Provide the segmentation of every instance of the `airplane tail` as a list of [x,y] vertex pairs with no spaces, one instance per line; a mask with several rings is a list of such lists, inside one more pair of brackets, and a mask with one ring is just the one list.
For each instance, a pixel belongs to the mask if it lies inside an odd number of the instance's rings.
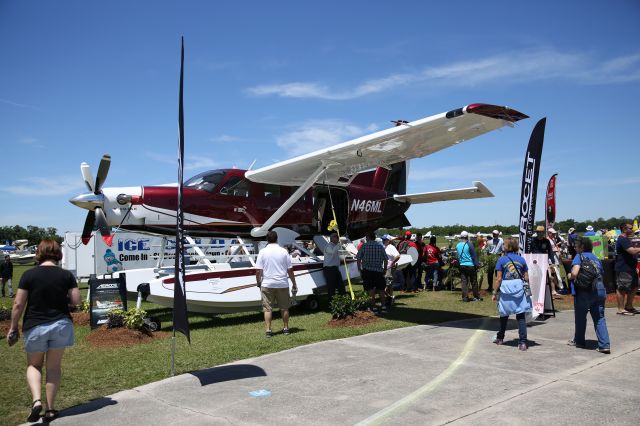
[[371,187],[377,189],[383,189],[394,194],[406,194],[408,172],[409,166],[407,161],[392,164],[390,167],[382,167],[378,166],[375,170],[371,170],[364,172],[358,174],[353,181],[353,184]]

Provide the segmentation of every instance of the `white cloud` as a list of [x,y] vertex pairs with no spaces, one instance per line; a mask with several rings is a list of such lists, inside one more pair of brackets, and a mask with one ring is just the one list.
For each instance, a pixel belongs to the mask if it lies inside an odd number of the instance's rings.
[[5,99],[0,98],[0,102],[3,103],[13,106],[24,108],[32,109],[36,110],[40,110],[40,108],[28,104],[24,104]]
[[17,195],[34,196],[57,196],[86,191],[86,187],[81,179],[77,176],[62,176],[60,177],[32,177],[19,179],[23,184],[4,186],[0,190]]
[[461,87],[493,83],[506,84],[527,81],[554,80],[568,80],[578,84],[609,84],[636,81],[640,80],[640,53],[601,60],[590,54],[561,52],[553,49],[531,49],[425,68],[412,73],[399,73],[380,78],[368,80],[352,88],[337,90],[319,82],[298,82],[255,86],[246,90],[250,95],[265,96],[271,95],[294,98],[315,98],[331,100],[348,100],[412,84],[430,84],[434,86],[456,86]]
[[558,187],[617,187],[624,185],[636,185],[640,184],[640,177],[635,177],[630,177],[611,178],[599,179],[587,179],[578,181],[568,182],[565,183],[559,180]]
[[327,119],[329,120],[312,120],[293,127],[287,132],[276,137],[277,145],[286,150],[294,156],[299,155],[344,142],[372,132],[376,132],[377,128],[373,123],[363,128],[345,121]]
[[499,178],[516,177],[522,175],[522,158],[512,158],[499,160],[475,162],[471,164],[458,164],[453,166],[449,166],[417,170],[410,169],[409,174],[409,178],[412,182],[433,180],[438,182],[445,181],[467,181],[480,180],[490,178]]
[[[205,156],[194,154],[186,155],[184,168],[186,171],[197,170],[204,170],[220,168],[221,167],[220,163]],[[155,152],[145,152],[144,155],[153,160],[165,164],[169,164],[175,166],[177,171],[178,162],[177,155],[175,156],[153,153]]]
[[210,138],[209,141],[212,142],[237,142],[242,141],[242,139],[237,137],[225,134],[223,134],[218,136]]

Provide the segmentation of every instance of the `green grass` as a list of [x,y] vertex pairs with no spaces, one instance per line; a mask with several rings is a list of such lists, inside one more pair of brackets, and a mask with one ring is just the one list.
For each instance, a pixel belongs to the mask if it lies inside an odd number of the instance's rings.
[[[177,338],[176,369],[178,374],[279,351],[315,342],[341,338],[420,324],[430,324],[459,319],[496,315],[496,306],[487,295],[482,303],[460,303],[460,292],[441,291],[412,294],[396,293],[396,305],[386,317],[374,324],[359,328],[330,328],[327,324],[332,317],[325,311],[310,313],[300,308],[293,308],[290,326],[294,332],[289,336],[277,335],[269,340],[264,337],[262,313],[229,314],[217,316],[190,314],[191,346],[180,333]],[[165,378],[170,375],[171,339],[159,339],[149,343],[126,348],[98,349],[89,346],[86,337],[90,331],[88,326],[76,327],[76,345],[66,351],[63,361],[63,379],[57,402],[58,408],[62,409],[113,393]],[[31,399],[25,380],[25,355],[21,341],[10,349],[5,343],[0,344],[0,357],[2,364],[0,372],[0,424],[22,423],[26,418]],[[171,331],[171,309],[147,303],[142,306],[150,315],[160,317],[163,331]],[[568,297],[566,302],[556,303],[556,309],[573,309]],[[15,267],[15,285],[27,267]],[[277,315],[273,330],[278,330],[282,323]],[[7,305],[12,299],[0,298],[0,303]],[[321,298],[322,307],[326,309],[327,301]]]

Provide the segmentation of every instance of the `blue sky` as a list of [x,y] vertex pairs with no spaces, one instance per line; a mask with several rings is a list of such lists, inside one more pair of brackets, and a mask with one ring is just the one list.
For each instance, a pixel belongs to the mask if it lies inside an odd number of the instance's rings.
[[0,188],[0,225],[54,226],[61,232],[81,230],[86,212],[67,202],[85,189],[78,165],[89,161],[95,175],[101,154],[111,153],[113,161],[105,187],[174,182],[177,175],[177,106],[180,36],[185,35],[186,177],[217,166],[246,168],[255,160],[258,167],[388,127],[393,119],[414,120],[477,102],[507,105],[532,116],[513,129],[506,128],[411,163],[409,192],[437,190],[469,186],[472,180],[481,180],[496,194],[495,198],[413,206],[408,215],[414,226],[454,224],[516,224],[524,151],[536,120],[548,117],[539,188],[537,220],[544,217],[543,196],[549,176],[558,172],[558,217],[579,219],[640,214],[640,152],[637,127],[640,90],[640,3],[636,0],[539,2],[306,1],[254,2],[164,1],[56,2],[0,0],[0,142],[3,173]]

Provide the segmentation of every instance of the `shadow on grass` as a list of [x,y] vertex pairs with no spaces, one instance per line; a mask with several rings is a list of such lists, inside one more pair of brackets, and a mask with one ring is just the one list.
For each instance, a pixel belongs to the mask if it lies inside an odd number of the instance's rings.
[[244,364],[237,365],[231,365],[211,368],[190,373],[192,375],[199,379],[201,386],[206,386],[211,384],[242,379],[249,378],[267,376],[266,372],[261,368],[254,365]]
[[108,397],[104,397],[92,400],[87,403],[80,405],[61,411],[61,417],[67,417],[89,413],[99,410],[105,407],[118,404],[116,403],[118,402]]

